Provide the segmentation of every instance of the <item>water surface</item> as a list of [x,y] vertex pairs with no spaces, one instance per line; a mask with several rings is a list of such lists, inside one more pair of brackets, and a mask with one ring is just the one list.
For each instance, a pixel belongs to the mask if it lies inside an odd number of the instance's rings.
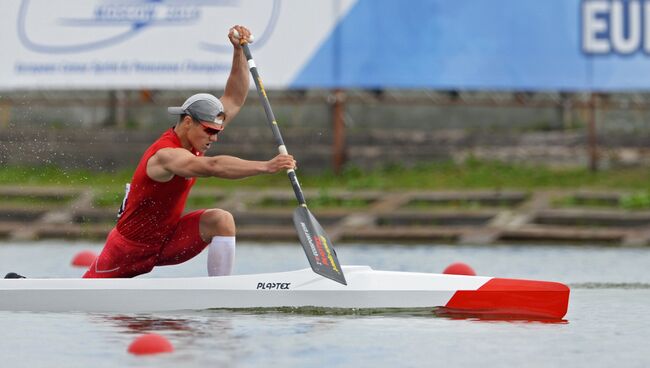
[[[422,313],[338,314],[207,310],[190,312],[137,314],[49,313],[0,312],[2,366],[13,367],[217,367],[246,367],[269,366],[290,367],[321,366],[340,367],[513,366],[650,367],[650,359],[645,352],[650,336],[650,321],[647,316],[650,303],[650,250],[643,248],[612,248],[573,246],[507,246],[487,247],[423,245],[407,246],[339,245],[337,251],[342,264],[367,264],[376,269],[427,272],[441,272],[450,262],[461,261],[468,263],[481,275],[548,280],[566,283],[572,288],[569,310],[564,322],[552,324],[526,321],[494,321],[444,318]],[[33,277],[79,277],[85,270],[68,266],[74,254],[83,249],[100,250],[101,243],[47,241],[43,242],[0,244],[0,272],[15,271]],[[236,274],[293,270],[309,266],[298,244],[265,245],[247,243],[238,245]],[[162,333],[175,345],[175,353],[148,357],[135,357],[125,351],[135,337],[148,332]],[[183,265],[159,268],[145,277],[205,276],[205,253],[195,259]]]

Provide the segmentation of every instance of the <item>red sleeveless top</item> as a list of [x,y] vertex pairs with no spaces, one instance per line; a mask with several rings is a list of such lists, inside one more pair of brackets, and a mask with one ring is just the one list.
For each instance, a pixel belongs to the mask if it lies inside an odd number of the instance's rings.
[[[175,175],[170,181],[162,183],[152,180],[146,173],[147,162],[157,151],[163,148],[182,148],[181,141],[172,128],[167,131],[145,151],[134,173],[123,209],[124,210],[117,223],[116,229],[122,236],[133,241],[153,245],[161,245],[166,243],[171,237],[183,212],[187,197],[197,178],[186,178]],[[198,156],[202,154],[193,149],[192,153]]]

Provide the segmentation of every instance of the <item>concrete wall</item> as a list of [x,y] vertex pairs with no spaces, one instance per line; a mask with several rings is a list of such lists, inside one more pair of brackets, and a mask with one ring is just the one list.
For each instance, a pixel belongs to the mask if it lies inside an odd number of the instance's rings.
[[[408,166],[420,162],[436,160],[462,160],[467,157],[559,165],[588,165],[586,141],[587,95],[544,94],[412,91],[348,91],[345,117],[348,163],[364,168],[376,167],[392,163]],[[123,91],[113,95],[98,91],[30,91],[0,96],[0,164],[54,164],[62,167],[107,170],[134,166],[145,148],[165,130],[174,124],[174,118],[166,113],[166,106],[181,104],[185,97],[196,91]],[[323,170],[331,167],[332,122],[331,91],[270,91],[269,95],[288,148],[299,160],[301,170]],[[597,115],[601,165],[650,165],[650,94],[607,95],[612,106],[599,108]],[[267,159],[276,154],[276,148],[260,104],[253,91],[243,110],[209,154],[230,154],[250,159]],[[122,120],[121,124],[113,124],[117,114]],[[565,102],[574,107],[563,109]],[[208,91],[220,96],[222,91]]]
[[[417,163],[439,160],[462,160],[470,156],[486,159],[495,159],[514,162],[539,163],[554,165],[587,165],[588,159],[585,135],[581,132],[529,132],[525,133],[454,130],[417,131],[407,130],[374,129],[370,130],[350,130],[347,135],[348,163],[363,168],[373,168],[393,163],[405,166],[411,166]],[[0,165],[30,165],[51,164],[67,168],[81,168],[103,171],[108,171],[135,166],[146,147],[158,137],[165,128],[142,130],[121,130],[105,128],[85,129],[37,129],[12,126],[0,130]],[[229,154],[248,159],[264,160],[272,157],[277,153],[274,141],[268,128],[239,127],[234,124],[225,131],[209,154]],[[301,170],[308,171],[326,170],[331,167],[331,132],[289,127],[283,131],[285,142],[291,153],[298,159]],[[650,135],[616,135],[611,133],[599,137],[601,161],[603,165],[650,165],[650,151],[647,147]]]

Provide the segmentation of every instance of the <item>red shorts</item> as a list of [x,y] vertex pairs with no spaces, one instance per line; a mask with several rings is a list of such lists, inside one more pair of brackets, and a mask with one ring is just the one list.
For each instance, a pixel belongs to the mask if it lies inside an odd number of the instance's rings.
[[170,241],[162,245],[154,245],[131,241],[125,238],[114,228],[109,234],[105,245],[101,253],[83,276],[83,278],[127,278],[150,272],[156,266],[180,264],[199,254],[207,245],[200,236],[199,225],[200,217],[205,210],[198,210],[181,217]]

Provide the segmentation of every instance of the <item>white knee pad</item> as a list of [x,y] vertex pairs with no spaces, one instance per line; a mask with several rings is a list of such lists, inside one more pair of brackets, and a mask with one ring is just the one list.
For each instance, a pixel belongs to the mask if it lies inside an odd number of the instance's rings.
[[208,253],[207,268],[209,276],[223,276],[232,274],[235,256],[235,236],[214,236],[208,247]]

